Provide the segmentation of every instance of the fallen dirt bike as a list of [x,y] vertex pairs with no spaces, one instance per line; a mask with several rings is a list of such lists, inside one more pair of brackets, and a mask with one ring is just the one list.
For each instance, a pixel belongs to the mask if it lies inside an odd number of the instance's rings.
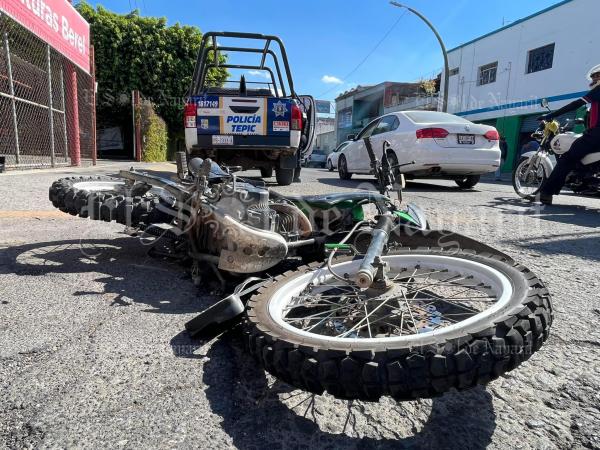
[[[401,400],[437,396],[453,388],[461,390],[491,381],[528,359],[547,340],[553,316],[549,292],[533,273],[497,250],[456,233],[429,230],[423,213],[412,204],[400,210],[388,194],[395,189],[401,201],[401,184],[393,177],[399,166],[387,162],[385,144],[380,161],[366,138],[366,143],[381,192],[364,191],[314,196],[286,196],[270,191],[258,182],[237,177],[231,168],[221,168],[209,160],[193,159],[188,164],[191,174],[176,181],[133,170],[120,172],[119,177],[67,178],[55,182],[49,190],[52,204],[68,213],[97,220],[115,221],[170,242],[170,255],[189,261],[194,276],[218,277],[225,286],[238,285],[232,293],[186,325],[193,334],[213,325],[231,326],[240,322],[248,349],[268,372],[292,385],[319,395],[326,391],[339,398],[377,401],[384,394]],[[366,204],[378,211],[372,219],[365,215]],[[292,261],[299,261],[293,270],[288,270]]]

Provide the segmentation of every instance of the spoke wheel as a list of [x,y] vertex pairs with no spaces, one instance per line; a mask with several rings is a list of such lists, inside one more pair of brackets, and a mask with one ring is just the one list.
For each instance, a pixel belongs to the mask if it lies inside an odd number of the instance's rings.
[[539,192],[544,182],[548,176],[544,167],[542,164],[530,168],[530,160],[526,158],[523,158],[513,173],[513,186],[516,193],[523,198],[532,198]]
[[[547,337],[551,319],[550,299],[542,284],[528,270],[509,261],[502,261],[491,256],[466,253],[451,254],[433,249],[414,251],[396,250],[383,257],[390,267],[388,287],[364,290],[335,279],[326,267],[309,266],[284,275],[250,299],[247,310],[246,331],[249,347],[266,369],[287,382],[315,393],[326,391],[338,397],[375,400],[384,394],[401,399],[435,396],[451,388],[464,389],[486,382],[515,367],[537,349]],[[354,274],[360,265],[360,260],[340,258],[331,266],[337,274]]]
[[[269,303],[269,313],[280,326],[302,335],[316,335],[338,340],[368,339],[374,342],[410,342],[415,337],[422,338],[427,334],[450,334],[462,326],[461,322],[484,319],[488,315],[506,305],[512,295],[512,287],[508,278],[494,269],[451,257],[436,255],[391,255],[383,259],[390,267],[389,286],[382,289],[361,290],[356,286],[342,283],[333,277],[327,269],[321,269],[296,279],[294,284],[276,292]],[[332,269],[338,273],[355,273],[360,265],[360,260],[336,264]]]

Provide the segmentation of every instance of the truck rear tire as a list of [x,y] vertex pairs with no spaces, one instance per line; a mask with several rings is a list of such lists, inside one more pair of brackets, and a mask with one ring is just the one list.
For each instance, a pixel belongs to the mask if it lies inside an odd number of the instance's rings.
[[271,167],[262,167],[264,168],[260,168],[261,177],[264,178],[271,178],[273,175],[273,168]]
[[292,184],[294,176],[294,169],[275,168],[275,173],[277,184],[281,186],[287,186]]

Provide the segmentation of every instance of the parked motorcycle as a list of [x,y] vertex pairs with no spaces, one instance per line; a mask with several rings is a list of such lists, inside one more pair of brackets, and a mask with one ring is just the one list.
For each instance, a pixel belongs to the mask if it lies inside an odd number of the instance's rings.
[[[557,120],[547,121],[541,121],[537,130],[532,134],[532,138],[539,142],[541,147],[536,151],[528,152],[522,155],[512,177],[515,192],[523,198],[532,199],[537,195],[542,185],[552,172],[555,166],[552,156],[559,159],[569,151],[572,145],[582,134],[574,133],[574,126],[584,124],[584,119],[567,120],[561,124]],[[564,186],[578,194],[594,195],[600,193],[600,148],[597,153],[588,154],[568,176]],[[548,103],[546,99],[541,102],[543,108],[548,108]]]
[[[134,170],[120,172],[118,177],[78,177],[59,180],[50,187],[50,198],[55,206],[68,213],[96,220],[117,221],[130,229],[171,243],[166,253],[190,264],[192,275],[201,282],[217,277],[226,285],[237,285],[231,295],[216,303],[186,325],[192,335],[214,326],[240,326],[248,350],[268,372],[292,385],[317,394],[327,392],[339,398],[377,401],[383,394],[402,400],[437,396],[453,388],[464,390],[493,380],[528,359],[546,341],[553,318],[550,295],[542,282],[531,271],[489,246],[453,232],[429,230],[424,214],[414,204],[400,208],[402,181],[393,177],[400,165],[387,160],[385,145],[379,158],[365,139],[380,192],[363,191],[321,195],[283,195],[267,189],[262,183],[236,176],[235,168],[223,167],[196,157],[188,163],[190,174],[173,180]],[[367,204],[378,212],[369,218]]]

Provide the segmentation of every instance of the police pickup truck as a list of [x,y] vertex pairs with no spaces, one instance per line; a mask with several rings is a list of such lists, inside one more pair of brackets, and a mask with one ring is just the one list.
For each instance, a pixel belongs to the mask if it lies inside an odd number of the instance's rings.
[[[192,82],[186,103],[184,114],[186,147],[188,161],[195,156],[208,157],[223,165],[240,167],[244,170],[260,169],[262,177],[271,177],[274,169],[278,185],[291,185],[300,159],[310,155],[314,138],[315,109],[313,97],[296,95],[284,46],[278,37],[247,33],[207,32],[203,37]],[[211,84],[210,70],[218,67],[227,69],[229,75],[234,70],[263,74],[267,82],[258,83],[247,82],[243,72],[239,80],[229,80],[219,85]],[[260,61],[254,65],[234,65],[229,61],[232,56],[241,53],[254,53]],[[218,38],[260,41],[260,48],[238,47],[216,42]],[[283,74],[278,58],[283,60]],[[271,44],[277,44],[275,50],[271,49]]]

